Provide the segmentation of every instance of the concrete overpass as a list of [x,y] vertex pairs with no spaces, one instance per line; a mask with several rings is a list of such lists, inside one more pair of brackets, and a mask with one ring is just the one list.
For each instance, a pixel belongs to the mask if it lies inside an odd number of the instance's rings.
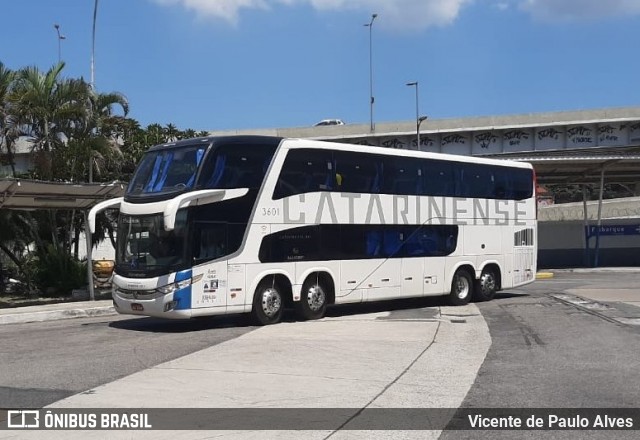
[[[534,164],[540,183],[549,185],[558,184],[600,184],[603,169],[608,183],[640,183],[640,107],[497,116],[432,120],[424,121],[421,126],[419,150],[426,151],[521,160]],[[350,124],[339,126],[306,127],[224,131],[214,131],[210,134],[265,134],[285,137],[304,138],[404,149],[417,149],[416,122],[412,120],[402,122],[378,123],[372,133],[369,124]]]
[[[604,183],[618,183],[633,187],[636,196],[640,196],[640,107],[454,119],[428,120],[421,125],[420,145],[417,144],[416,121],[377,124],[373,132],[367,124],[215,132],[211,134],[265,134],[285,137],[304,138],[404,149],[419,149],[425,151],[517,160],[532,163],[536,170],[539,184],[546,185],[583,185],[583,202],[539,209],[539,267],[622,266],[640,266],[640,198],[603,202]],[[586,184],[598,187],[600,200],[591,202],[587,200]]]

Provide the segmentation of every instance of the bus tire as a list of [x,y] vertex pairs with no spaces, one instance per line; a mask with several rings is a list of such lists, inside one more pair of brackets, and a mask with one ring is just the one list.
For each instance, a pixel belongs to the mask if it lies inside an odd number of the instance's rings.
[[255,291],[252,310],[252,317],[254,322],[259,325],[267,325],[274,324],[280,321],[283,313],[284,305],[284,299],[282,291],[276,283],[269,279],[264,279],[258,286]]
[[321,278],[317,276],[309,276],[302,287],[300,300],[294,303],[297,316],[301,319],[306,320],[320,319],[325,315],[328,299],[328,290]]
[[450,304],[454,306],[459,306],[468,304],[473,294],[473,283],[472,278],[466,270],[462,269],[458,269],[454,274],[451,287],[451,291],[448,298]]
[[481,276],[476,282],[475,287],[473,293],[473,299],[478,302],[489,301],[495,296],[497,289],[498,283],[496,274],[494,270],[490,268],[485,268],[482,272]]

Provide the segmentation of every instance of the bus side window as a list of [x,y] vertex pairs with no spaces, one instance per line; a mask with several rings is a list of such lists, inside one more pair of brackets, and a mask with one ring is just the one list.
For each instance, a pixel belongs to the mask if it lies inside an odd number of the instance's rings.
[[494,198],[499,199],[508,199],[512,196],[508,179],[508,174],[506,168],[498,167],[494,167],[493,178],[494,176]]
[[227,245],[226,240],[226,227],[224,224],[214,223],[202,223],[200,230],[199,239],[195,248],[196,252],[196,260],[211,260],[222,256],[226,254]]
[[337,151],[334,154],[336,165],[336,179],[338,184],[338,174],[340,178],[339,190],[343,192],[364,193],[372,193],[372,189],[374,185],[377,172],[376,156],[369,154],[359,154]]
[[532,180],[533,182],[532,169],[509,169],[507,173],[509,177],[509,186],[510,190],[509,197],[516,200],[521,200],[529,198],[533,195],[533,189]]
[[333,168],[331,158],[331,152],[327,150],[318,150],[299,149],[289,151],[286,158],[274,190],[273,199],[278,199],[294,195],[312,192],[331,190],[334,185],[335,174],[333,175]]
[[456,195],[455,190],[457,173],[454,172],[450,163],[438,160],[426,160],[422,160],[423,179],[424,185],[421,195],[438,196],[452,196]]
[[381,231],[372,230],[366,233],[366,255],[370,257],[375,257],[380,256],[382,248],[382,235]]

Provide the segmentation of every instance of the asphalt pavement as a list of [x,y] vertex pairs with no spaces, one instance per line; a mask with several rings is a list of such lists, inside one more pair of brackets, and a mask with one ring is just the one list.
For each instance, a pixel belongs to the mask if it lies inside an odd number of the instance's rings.
[[[243,330],[194,351],[120,376],[80,392],[61,395],[48,408],[325,408],[353,408],[360,410],[376,408],[543,407],[602,407],[639,406],[640,392],[635,375],[640,368],[640,310],[636,291],[639,269],[621,269],[552,271],[557,277],[506,293],[492,302],[450,308],[439,303],[408,309],[332,313],[321,321],[281,323],[277,325]],[[266,431],[228,430],[217,434],[229,438],[439,438],[535,438],[582,438],[574,432],[515,432],[403,431],[350,431],[342,428],[358,418],[358,413],[347,414],[336,429],[307,431]],[[0,323],[11,324],[81,317],[109,317],[115,313],[109,300],[0,310]],[[210,438],[210,432],[187,431],[139,431],[134,438]],[[105,431],[46,431],[46,438],[104,438]],[[43,438],[41,431],[0,431],[0,438]],[[585,433],[590,438],[624,438],[623,433]],[[109,431],[109,438],[131,438],[131,431]]]

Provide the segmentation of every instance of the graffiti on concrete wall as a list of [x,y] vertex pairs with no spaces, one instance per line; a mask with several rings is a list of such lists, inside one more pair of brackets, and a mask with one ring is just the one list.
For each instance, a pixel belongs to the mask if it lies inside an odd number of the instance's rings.
[[400,149],[406,149],[408,145],[409,144],[407,139],[402,139],[398,137],[387,139],[381,142],[381,147]]
[[595,137],[594,130],[589,126],[582,125],[578,126],[568,127],[566,132],[567,134],[567,141],[570,145],[577,146],[590,146],[595,144]]
[[486,132],[479,134],[475,135],[474,140],[479,145],[481,149],[488,149],[492,144],[496,144],[499,138],[494,132]]
[[530,133],[523,130],[519,129],[517,130],[511,130],[503,132],[503,139],[505,144],[513,147],[522,145],[526,141],[530,140]]
[[496,129],[477,131],[458,131],[451,133],[443,131],[420,133],[420,143],[418,147],[416,132],[386,137],[361,137],[357,139],[339,139],[336,141],[345,141],[361,145],[377,145],[382,147],[398,149],[407,149],[467,155],[471,154],[484,155],[499,154],[503,152],[519,152],[586,148],[602,146],[622,146],[630,144],[640,144],[640,121],[632,122],[608,122],[585,124]]

